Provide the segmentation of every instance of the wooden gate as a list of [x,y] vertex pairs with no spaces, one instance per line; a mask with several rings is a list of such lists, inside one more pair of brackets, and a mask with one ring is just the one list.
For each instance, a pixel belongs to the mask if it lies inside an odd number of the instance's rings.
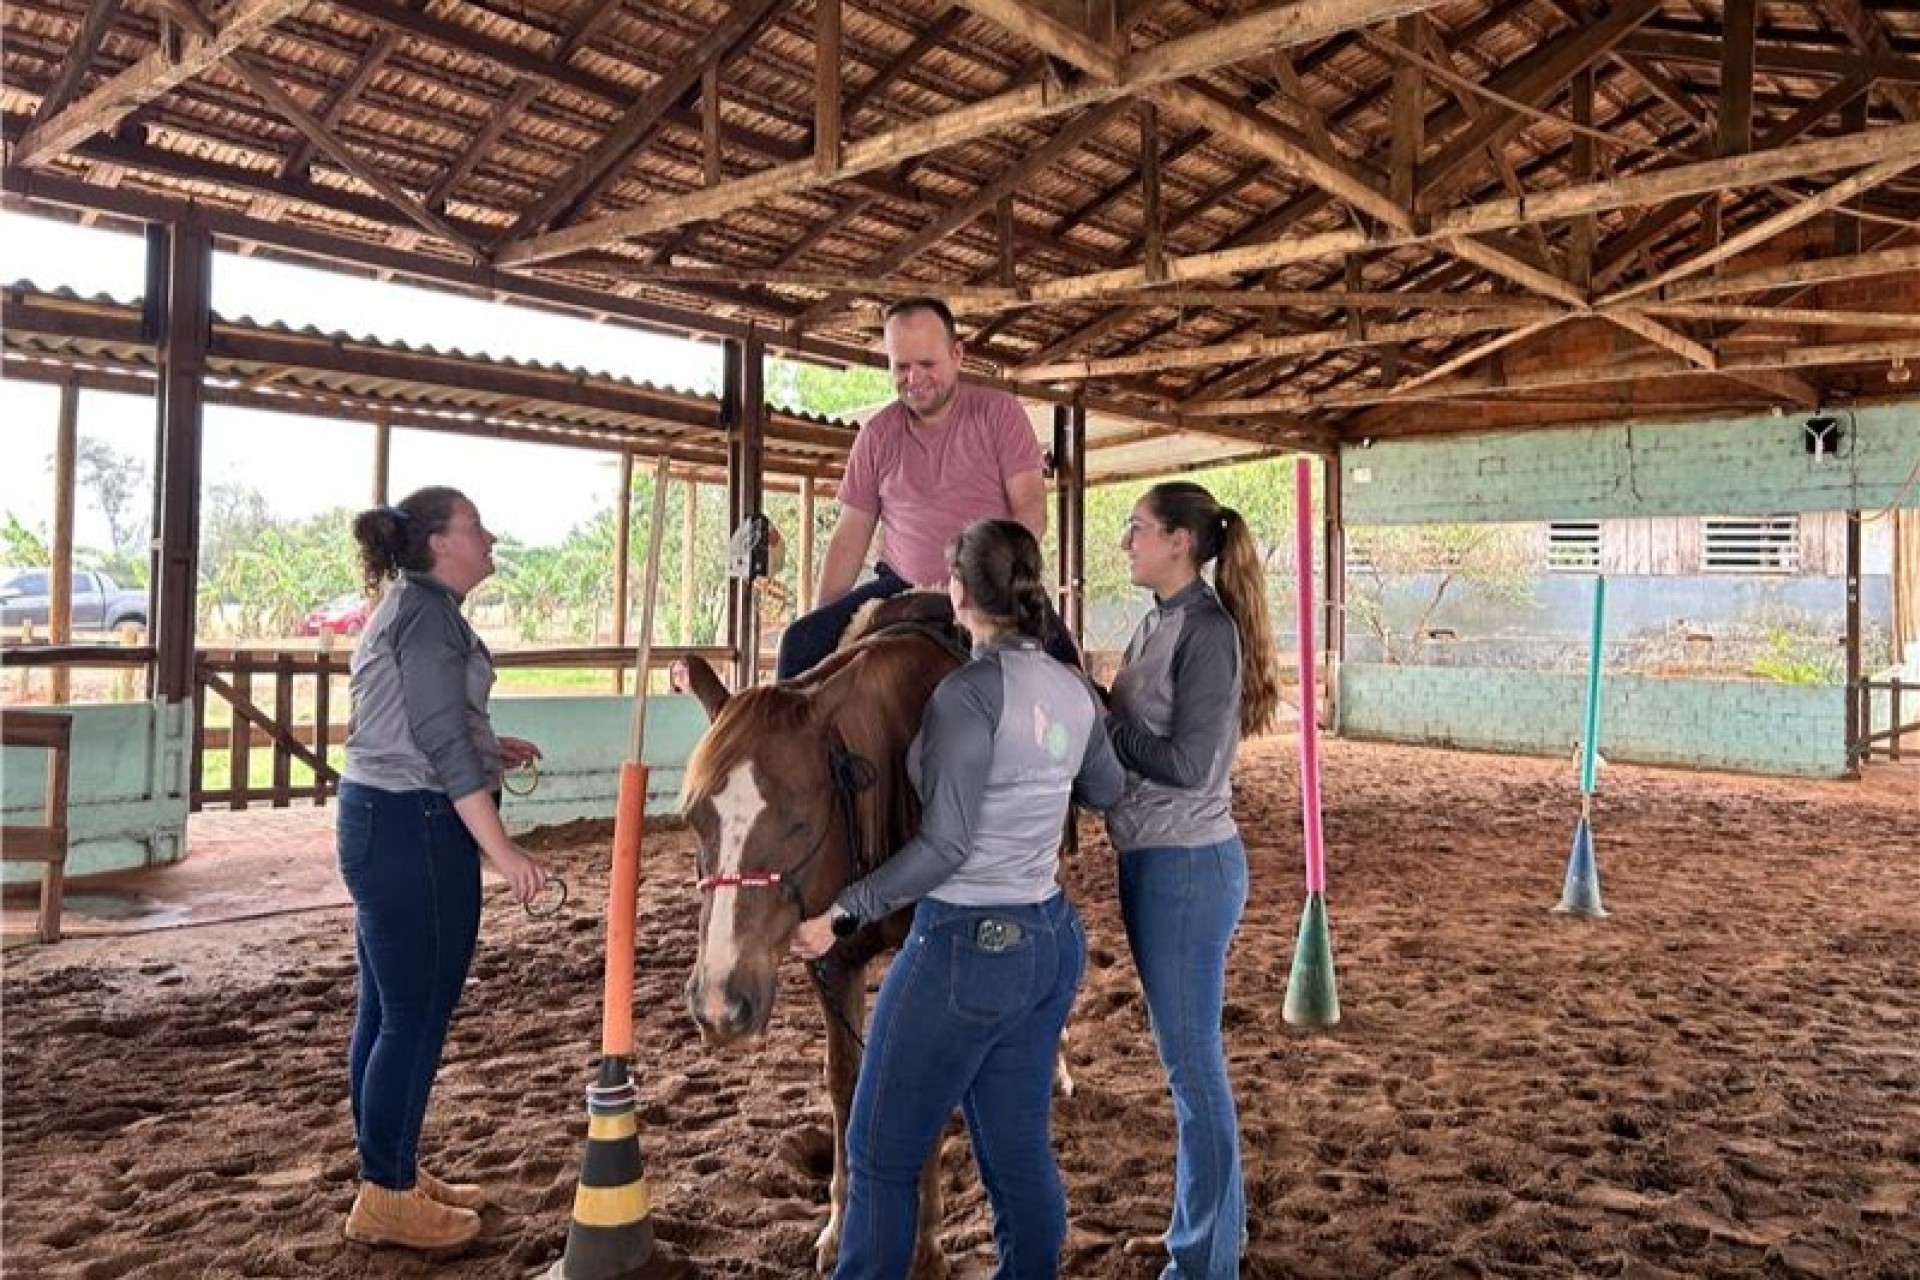
[[[281,809],[300,799],[322,804],[338,789],[338,772],[327,760],[328,747],[345,740],[345,726],[334,719],[333,681],[348,674],[350,653],[327,651],[238,651],[200,650],[196,663],[195,727],[190,806],[195,812],[212,803],[240,811],[257,802]],[[224,779],[207,777],[208,752],[227,752]],[[272,752],[264,785],[254,783],[256,748]],[[209,724],[209,708],[218,699],[230,710],[229,725]],[[296,761],[304,767],[298,780],[294,777]]]
[[[1903,709],[1903,695],[1920,695],[1920,686],[1893,677],[1882,681],[1864,677],[1856,685],[1858,714],[1856,722],[1860,727],[1860,738],[1854,745],[1854,757],[1864,763],[1879,757],[1898,762],[1903,758],[1903,739],[1911,734],[1915,739],[1915,746],[1906,750],[1920,750],[1920,718],[1903,721],[1902,715],[1920,716],[1920,708],[1910,703]],[[1885,694],[1885,719],[1876,717],[1876,694]]]

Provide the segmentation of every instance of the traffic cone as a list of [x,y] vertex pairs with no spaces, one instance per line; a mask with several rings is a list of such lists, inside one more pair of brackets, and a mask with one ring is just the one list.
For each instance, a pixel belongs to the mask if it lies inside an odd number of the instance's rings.
[[1324,893],[1317,892],[1308,894],[1299,931],[1283,1011],[1283,1018],[1290,1025],[1305,1027],[1325,1027],[1339,1023],[1340,1013]]
[[1589,818],[1583,814],[1578,821],[1564,880],[1562,897],[1554,912],[1594,918],[1605,918],[1608,914],[1603,907]]
[[637,1093],[624,1058],[603,1056],[596,1081],[588,1089],[588,1141],[563,1257],[546,1272],[545,1280],[682,1280],[695,1274],[689,1266],[656,1248],[636,1113]]

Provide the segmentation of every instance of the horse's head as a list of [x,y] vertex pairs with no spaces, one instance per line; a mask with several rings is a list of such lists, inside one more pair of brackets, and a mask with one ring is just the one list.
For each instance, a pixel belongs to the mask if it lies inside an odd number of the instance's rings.
[[763,1034],[773,1010],[778,965],[800,920],[824,911],[861,867],[891,853],[911,830],[917,807],[905,778],[904,758],[932,689],[957,661],[923,636],[893,635],[866,641],[799,679],[730,696],[711,671],[690,670],[690,685],[714,721],[689,762],[681,804],[700,845],[698,872],[702,899],[697,960],[687,988],[691,1011],[708,1044],[721,1045]]

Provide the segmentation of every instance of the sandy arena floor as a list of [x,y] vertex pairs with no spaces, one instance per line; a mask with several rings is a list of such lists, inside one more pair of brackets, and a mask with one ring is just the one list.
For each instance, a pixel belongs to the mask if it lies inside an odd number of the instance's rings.
[[[1302,898],[1294,745],[1279,739],[1247,751],[1239,807],[1255,862],[1254,900],[1237,948],[1226,1019],[1247,1148],[1252,1277],[1920,1277],[1920,797],[1909,781],[1811,785],[1614,767],[1603,778],[1595,828],[1609,921],[1552,916],[1578,804],[1568,764],[1337,742],[1326,744],[1330,903],[1344,1022],[1331,1032],[1296,1032],[1279,1016]],[[533,922],[493,893],[473,979],[441,1075],[424,1147],[441,1173],[485,1182],[498,1197],[479,1242],[437,1263],[346,1244],[339,1235],[354,1172],[342,1062],[354,995],[349,912],[341,909],[8,951],[4,960],[4,1260],[19,1277],[527,1277],[559,1256],[583,1144],[582,1094],[597,1048],[600,924],[605,832],[574,829],[544,839],[576,895],[563,919]],[[658,1235],[709,1275],[785,1279],[806,1274],[825,1201],[825,1105],[816,1086],[819,1017],[797,968],[788,974],[772,1038],[753,1057],[708,1058],[680,1004],[695,916],[688,835],[650,838],[639,955],[642,1121]],[[1171,1178],[1171,1119],[1118,922],[1106,844],[1093,835],[1068,874],[1093,936],[1093,963],[1075,1015],[1071,1054],[1081,1092],[1058,1106],[1056,1128],[1073,1218],[1067,1276],[1147,1280],[1157,1265],[1123,1246],[1163,1228]],[[948,1149],[946,1247],[958,1277],[986,1276],[992,1256],[983,1199],[962,1140]]]

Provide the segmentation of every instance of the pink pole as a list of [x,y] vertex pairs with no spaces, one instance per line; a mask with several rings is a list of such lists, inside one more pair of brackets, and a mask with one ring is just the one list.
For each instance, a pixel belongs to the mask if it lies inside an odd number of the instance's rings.
[[1324,893],[1325,881],[1317,711],[1317,662],[1313,618],[1313,520],[1311,508],[1311,461],[1303,457],[1296,460],[1296,557],[1298,592],[1298,659],[1301,694],[1300,740],[1302,818],[1306,868],[1306,887],[1309,894]]

